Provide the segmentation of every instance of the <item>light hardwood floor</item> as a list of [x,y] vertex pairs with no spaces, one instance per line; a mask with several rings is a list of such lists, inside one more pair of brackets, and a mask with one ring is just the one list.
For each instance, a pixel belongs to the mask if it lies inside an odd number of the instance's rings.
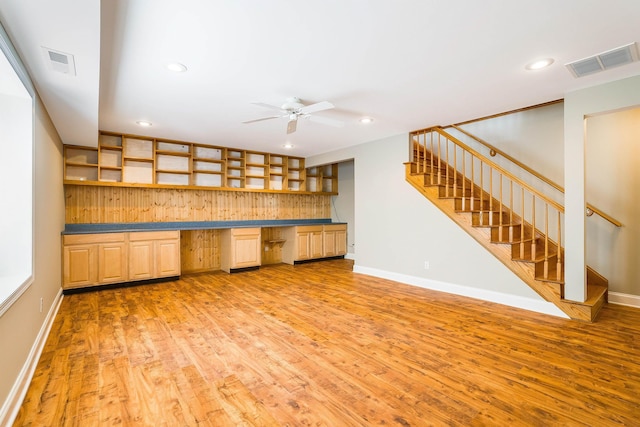
[[597,322],[592,324],[556,318],[489,303],[426,290],[352,273],[350,260],[335,260],[293,266],[277,265],[237,274],[216,273],[185,276],[178,281],[65,296],[15,426],[368,426],[487,425],[568,426],[640,425],[640,310],[611,305],[604,308]]

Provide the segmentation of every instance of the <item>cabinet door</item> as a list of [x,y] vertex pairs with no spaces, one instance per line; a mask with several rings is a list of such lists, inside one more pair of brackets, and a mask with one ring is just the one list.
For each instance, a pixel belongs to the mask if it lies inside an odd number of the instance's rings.
[[128,280],[127,263],[127,252],[125,242],[119,243],[98,244],[98,283],[111,283],[124,282]]
[[310,232],[310,258],[314,259],[317,258],[322,258],[324,253],[323,246],[323,232],[321,231]]
[[335,232],[335,256],[345,255],[347,252],[347,235],[346,230],[339,230]]
[[310,232],[297,232],[296,235],[296,246],[297,252],[294,260],[306,260],[311,258],[310,245]]
[[144,280],[153,278],[155,273],[154,270],[155,265],[154,258],[154,241],[136,241],[130,242],[129,249],[129,280]]
[[173,239],[171,240],[160,240],[154,242],[155,246],[156,268],[155,272],[157,277],[164,277],[179,276],[181,271],[180,266],[180,245],[179,240]]
[[241,268],[259,266],[261,262],[260,232],[248,234],[237,234],[232,237],[232,243],[231,248],[232,252],[231,257],[231,268]]
[[89,245],[81,245],[65,246],[63,258],[64,259],[63,274],[63,289],[93,285],[97,283],[97,245],[91,244]]
[[325,257],[331,257],[336,255],[336,231],[325,231],[324,234],[323,244],[324,254]]

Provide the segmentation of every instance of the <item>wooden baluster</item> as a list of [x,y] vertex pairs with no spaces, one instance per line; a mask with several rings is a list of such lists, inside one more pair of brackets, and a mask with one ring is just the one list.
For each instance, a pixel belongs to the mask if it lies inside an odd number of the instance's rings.
[[423,133],[423,145],[422,143],[423,155],[421,165],[421,173],[426,174],[427,170],[427,140],[427,132],[426,129]]
[[490,226],[494,226],[493,213],[493,168],[490,168],[489,171],[489,221],[488,221]]
[[474,163],[474,155],[470,153],[471,159],[471,180],[470,184],[471,188],[470,187],[471,192],[470,195],[470,209],[473,210],[475,206],[474,195],[475,197],[475,184]]
[[556,277],[557,281],[562,279],[562,248],[561,225],[561,213],[558,209],[557,219],[558,217],[557,230],[558,235],[557,240],[557,250]]
[[430,184],[433,185],[434,183],[434,149],[433,132],[430,132]]
[[[524,187],[521,187],[521,215],[520,236],[520,241],[524,243],[525,237],[525,232],[524,234],[525,224],[525,202],[524,204],[525,196],[525,191]],[[509,229],[513,230],[513,226]]]
[[531,256],[531,260],[535,262],[536,253],[537,249],[536,226],[536,215],[535,204],[536,196],[532,193],[532,233]]
[[502,207],[504,203],[504,199],[502,193],[502,179],[503,181],[502,173],[499,174],[500,178],[500,206],[498,210],[498,214],[501,218],[498,218],[498,225],[499,223],[500,227],[498,230],[500,241],[502,241],[502,229],[504,228],[504,224],[502,220],[502,211],[503,213]]
[[548,277],[548,268],[549,248],[549,244],[548,221],[548,203],[545,202],[545,245],[544,252],[545,250],[544,271],[543,276],[546,280]]
[[509,185],[509,195],[510,199],[509,204],[509,225],[513,225],[513,210],[514,212],[513,203],[513,182],[510,178]]
[[454,173],[453,180],[453,197],[457,197],[458,196],[457,185],[457,178],[458,174],[457,163],[457,152],[458,148],[456,144],[454,144],[453,157],[453,175]]
[[461,202],[462,210],[464,210],[466,206],[467,201],[466,194],[466,181],[467,183],[466,175],[466,153],[464,149],[462,149],[462,195]]
[[438,134],[438,142],[437,140],[438,146],[438,165],[437,170],[438,168],[437,179],[437,184],[440,185],[441,183],[441,167],[442,163],[441,146],[441,136],[442,135]]
[[449,138],[446,138],[445,143],[445,165],[446,169],[445,176],[445,193],[446,197],[450,197],[449,180],[449,168],[450,170],[449,163]]
[[484,213],[484,202],[483,204],[484,198],[484,163],[482,160],[478,160],[480,161],[480,189],[479,187],[480,195],[480,204],[479,208],[480,212],[480,217],[483,217]]

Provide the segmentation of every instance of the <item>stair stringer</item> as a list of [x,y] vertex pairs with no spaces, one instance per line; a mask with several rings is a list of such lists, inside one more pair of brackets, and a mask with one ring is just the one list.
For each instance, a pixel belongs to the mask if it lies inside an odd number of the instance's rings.
[[[592,270],[588,268],[588,276],[597,277],[600,282],[589,286],[590,294],[584,303],[570,301],[563,299],[563,284],[559,282],[537,280],[535,276],[535,264],[512,260],[511,245],[491,243],[491,231],[487,228],[474,226],[471,214],[467,212],[461,213],[456,211],[454,199],[440,198],[440,189],[437,185],[429,186],[424,184],[424,174],[412,172],[412,163],[406,163],[406,180],[452,220],[457,224],[515,274],[532,289],[545,300],[555,305],[572,319],[593,322],[607,299],[606,280]],[[601,283],[605,283],[604,288]]]

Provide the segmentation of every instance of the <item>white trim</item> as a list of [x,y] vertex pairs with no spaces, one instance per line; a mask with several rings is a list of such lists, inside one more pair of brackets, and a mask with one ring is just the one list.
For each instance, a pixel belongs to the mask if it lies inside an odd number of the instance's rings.
[[353,271],[357,273],[373,276],[431,290],[439,291],[496,303],[540,313],[569,319],[569,317],[556,306],[552,303],[542,300],[537,300],[529,298],[476,288],[443,282],[412,276],[366,267],[354,265]]
[[608,292],[608,301],[609,303],[621,305],[633,307],[640,308],[640,296],[628,294],[613,292]]
[[0,426],[12,425],[17,415],[28,389],[52,326],[63,299],[62,289],[61,288],[54,300],[25,362],[12,388],[5,401],[0,409]]
[[349,253],[345,254],[344,258],[347,259],[351,260],[355,260],[355,254],[353,253]]

